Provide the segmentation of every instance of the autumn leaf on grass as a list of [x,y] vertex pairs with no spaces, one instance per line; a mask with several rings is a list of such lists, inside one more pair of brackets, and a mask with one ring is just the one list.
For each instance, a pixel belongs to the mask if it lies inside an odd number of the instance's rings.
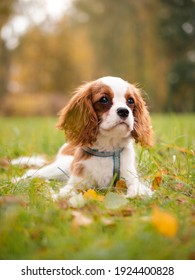
[[86,216],[80,211],[74,211],[72,212],[73,218],[72,224],[74,228],[76,228],[80,226],[82,226],[86,227],[92,224],[93,221],[92,218],[90,218]]
[[175,185],[175,190],[179,190],[183,189],[184,185],[184,183],[178,183],[176,184]]
[[115,191],[118,193],[124,193],[122,192],[126,191],[127,188],[126,183],[124,180],[119,180],[116,182]]
[[159,188],[162,181],[162,175],[159,171],[155,176],[152,182],[152,189],[153,191],[158,189]]
[[28,204],[24,199],[22,196],[15,196],[11,195],[9,196],[8,195],[0,197],[0,206],[3,205],[3,206],[12,205],[16,205],[27,206]]
[[178,221],[176,217],[170,213],[162,210],[157,207],[154,207],[152,213],[152,218],[151,216],[152,223],[159,232],[163,235],[168,237],[172,237],[176,236],[178,229]]
[[110,192],[106,194],[104,201],[105,207],[109,209],[118,209],[124,206],[128,203],[128,200],[126,198],[119,194],[111,192]]
[[83,195],[84,199],[89,200],[103,201],[104,200],[104,196],[100,195],[99,195],[92,189],[90,189],[86,191]]
[[69,205],[67,199],[63,198],[59,200],[58,199],[57,204],[59,207],[60,208],[65,210],[69,208]]
[[111,226],[115,225],[116,222],[115,219],[105,218],[107,217],[102,217],[101,220],[102,224],[106,226]]
[[71,197],[68,202],[71,207],[76,208],[80,208],[84,206],[85,204],[85,202],[82,194],[80,193],[81,194],[76,194]]

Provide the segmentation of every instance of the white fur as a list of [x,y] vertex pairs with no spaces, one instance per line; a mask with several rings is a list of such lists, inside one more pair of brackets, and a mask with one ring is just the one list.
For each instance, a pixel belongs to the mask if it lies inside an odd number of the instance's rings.
[[122,79],[118,77],[107,76],[107,77],[100,78],[99,81],[108,86],[112,89],[115,94],[114,98],[116,99],[121,97],[124,98],[124,93],[127,91],[129,83],[127,82]]
[[[61,188],[59,194],[52,196],[55,198],[59,197],[68,196],[72,194],[77,189],[84,188],[88,189],[89,188],[97,188],[102,189],[109,188],[111,182],[113,177],[113,162],[112,157],[103,158],[101,157],[96,157],[94,156],[84,161],[83,162],[87,174],[84,178],[82,177],[70,176],[70,178],[63,188]],[[138,195],[141,196],[152,196],[152,190],[139,181],[138,175],[135,166],[135,154],[132,141],[124,149],[121,153],[121,179],[125,180],[127,187],[127,197],[134,197]]]
[[31,166],[35,166],[40,167],[44,165],[45,163],[46,165],[46,159],[44,157],[36,155],[29,157],[20,157],[16,159],[11,160],[11,164],[14,165]]

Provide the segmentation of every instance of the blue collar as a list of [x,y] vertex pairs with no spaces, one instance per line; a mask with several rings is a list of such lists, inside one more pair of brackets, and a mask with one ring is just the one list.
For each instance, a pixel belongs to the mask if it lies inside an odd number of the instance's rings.
[[124,148],[119,148],[113,151],[109,152],[103,151],[101,152],[95,149],[92,149],[88,147],[83,148],[83,147],[81,148],[87,153],[94,156],[99,157],[112,157],[113,159],[113,173],[114,183],[115,185],[117,181],[120,180],[120,158],[121,152],[122,152]]

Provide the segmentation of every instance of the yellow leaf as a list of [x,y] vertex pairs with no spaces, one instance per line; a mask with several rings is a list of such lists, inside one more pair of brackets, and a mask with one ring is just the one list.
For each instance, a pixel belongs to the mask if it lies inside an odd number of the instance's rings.
[[176,236],[178,229],[178,222],[177,218],[173,215],[167,212],[162,210],[157,207],[154,207],[152,213],[152,223],[161,234],[168,237],[172,237]]
[[84,199],[89,200],[103,201],[104,200],[104,196],[99,195],[92,189],[90,189],[86,191],[83,195]]
[[98,195],[97,200],[102,202],[103,200],[104,202],[104,196],[100,195]]

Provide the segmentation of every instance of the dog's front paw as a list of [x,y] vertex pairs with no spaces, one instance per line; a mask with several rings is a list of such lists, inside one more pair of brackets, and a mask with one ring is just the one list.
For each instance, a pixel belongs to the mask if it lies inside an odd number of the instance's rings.
[[130,185],[128,188],[126,197],[133,198],[137,196],[144,197],[150,197],[155,193],[150,189],[152,188],[148,187],[145,185],[139,182],[138,184],[134,185]]
[[61,188],[59,192],[60,193],[56,193],[52,190],[50,191],[52,199],[55,201],[61,198],[69,198],[75,195],[76,193],[74,189],[72,188],[74,187],[70,187],[66,186],[62,188]]
[[38,171],[35,169],[31,169],[29,170],[21,177],[13,177],[11,180],[11,182],[15,184],[23,180],[30,179],[32,179]]

